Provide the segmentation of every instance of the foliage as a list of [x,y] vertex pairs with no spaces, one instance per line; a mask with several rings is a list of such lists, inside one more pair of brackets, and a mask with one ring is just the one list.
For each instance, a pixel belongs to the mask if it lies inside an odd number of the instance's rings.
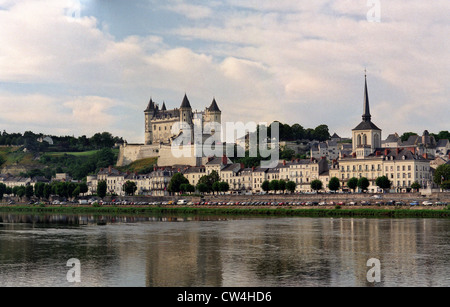
[[275,191],[280,190],[280,185],[278,180],[275,179],[270,181],[269,186],[270,190]]
[[408,140],[410,136],[415,135],[417,135],[417,133],[413,132],[406,132],[402,134],[400,138],[401,138],[401,141],[404,142]]
[[262,183],[261,187],[263,191],[268,192],[270,189],[270,182],[267,180],[266,180]]
[[292,193],[295,191],[296,187],[296,183],[293,181],[288,181],[286,184],[286,189]]
[[357,189],[358,183],[358,179],[355,177],[353,177],[349,179],[347,183],[348,188],[349,188],[354,191],[355,191],[356,187]]
[[171,193],[177,193],[181,192],[181,185],[184,184],[189,184],[189,180],[187,178],[183,177],[185,176],[181,173],[178,172],[174,174],[171,179],[168,186],[168,191]]
[[434,182],[442,188],[442,184],[446,181],[450,180],[450,164],[443,164],[439,166],[436,169],[434,176]]
[[[220,177],[217,172],[218,171],[213,170],[209,175],[205,175],[200,178],[197,183],[197,187],[200,184],[204,184],[206,187],[206,191],[203,192],[219,191],[218,190],[214,190],[213,186],[215,182],[219,182],[220,181]],[[216,189],[218,189],[217,185],[216,184]]]
[[107,191],[107,184],[105,180],[99,180],[97,184],[97,195],[101,198],[103,199],[106,195]]
[[416,181],[411,184],[411,188],[417,191],[421,188],[421,186],[419,182]]
[[381,176],[376,179],[376,185],[380,188],[384,190],[390,189],[392,182],[385,176]]
[[329,182],[328,186],[331,191],[337,191],[340,187],[340,182],[338,178],[336,177],[332,177]]
[[323,186],[323,185],[322,181],[321,181],[317,179],[311,182],[311,188],[316,191],[321,190]]
[[128,195],[134,195],[134,194],[137,189],[136,183],[133,181],[128,180],[128,181],[125,182],[123,186],[123,189],[127,196]]
[[357,182],[358,189],[359,187],[362,191],[366,191],[370,184],[369,180],[365,177],[362,177],[358,179],[358,184]]
[[195,192],[195,187],[192,185],[188,183],[184,183],[180,185],[181,192],[186,192],[191,193]]
[[87,137],[84,135],[77,138],[73,136],[50,136],[53,141],[53,145],[52,145],[45,141],[39,142],[39,140],[47,136],[41,133],[34,133],[30,131],[26,131],[23,135],[20,133],[8,133],[4,130],[0,135],[0,145],[25,146],[29,151],[36,152],[65,152],[70,151],[79,152],[104,148],[112,148],[117,143],[123,141],[123,139],[116,136],[112,136],[112,134],[108,132],[96,133],[91,137]]

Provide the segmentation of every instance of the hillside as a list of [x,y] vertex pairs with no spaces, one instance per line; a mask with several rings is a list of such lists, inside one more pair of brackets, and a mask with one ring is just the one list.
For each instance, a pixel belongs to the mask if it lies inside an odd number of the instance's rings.
[[34,177],[35,176],[43,176],[49,179],[57,173],[69,173],[72,178],[79,180],[84,179],[87,175],[96,173],[100,168],[104,168],[115,164],[117,160],[118,149],[113,149],[107,148],[96,150],[92,150],[80,152],[50,152],[40,153],[24,152],[22,147],[10,147],[0,146],[0,162],[1,174],[9,173],[16,176]]

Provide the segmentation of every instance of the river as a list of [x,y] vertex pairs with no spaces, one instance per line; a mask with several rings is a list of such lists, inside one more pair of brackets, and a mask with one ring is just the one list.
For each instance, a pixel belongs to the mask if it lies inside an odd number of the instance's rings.
[[[413,287],[417,286],[450,287],[450,219],[295,218],[227,217],[191,217],[161,216],[155,217],[111,216],[101,217],[86,215],[28,215],[1,213],[0,218],[0,286],[89,287],[260,287]],[[369,270],[371,275],[379,280],[369,280]],[[106,225],[99,225],[98,220],[105,221]]]

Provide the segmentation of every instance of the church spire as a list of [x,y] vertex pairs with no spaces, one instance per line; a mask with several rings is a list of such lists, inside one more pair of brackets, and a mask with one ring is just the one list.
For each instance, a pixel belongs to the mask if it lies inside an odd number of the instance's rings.
[[371,121],[371,117],[369,103],[368,91],[367,82],[367,76],[365,72],[365,81],[364,100],[364,105],[362,118],[364,122],[366,122]]

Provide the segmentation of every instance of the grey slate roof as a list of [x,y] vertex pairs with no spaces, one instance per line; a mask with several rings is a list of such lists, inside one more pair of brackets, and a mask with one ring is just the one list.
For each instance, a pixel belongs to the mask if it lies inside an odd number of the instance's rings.
[[191,108],[191,106],[186,94],[185,95],[184,97],[180,108]]
[[207,109],[210,111],[221,112],[216,102],[215,98],[214,98],[209,108]]
[[375,125],[375,124],[370,121],[362,121],[358,126],[353,129],[354,130],[380,130],[380,131],[382,130]]

